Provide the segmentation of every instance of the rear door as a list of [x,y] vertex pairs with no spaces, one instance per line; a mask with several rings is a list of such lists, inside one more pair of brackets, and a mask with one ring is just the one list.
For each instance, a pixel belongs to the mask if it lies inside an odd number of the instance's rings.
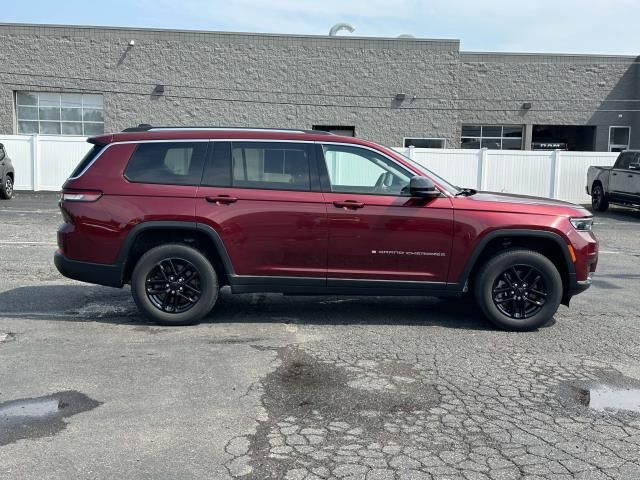
[[291,281],[298,286],[325,286],[326,280],[328,229],[326,208],[319,184],[313,143],[306,143],[250,141],[227,142],[215,141],[197,194],[196,207],[197,222],[209,225],[220,235],[231,261],[234,271],[233,281],[239,284],[276,284]]
[[413,173],[379,152],[364,147],[325,143],[319,154],[323,157],[319,167],[327,169],[321,172],[329,217],[328,286],[372,287],[378,284],[384,288],[422,288],[429,284],[434,288],[444,288],[448,273],[453,230],[453,210],[450,198],[421,199],[411,198],[405,190]]

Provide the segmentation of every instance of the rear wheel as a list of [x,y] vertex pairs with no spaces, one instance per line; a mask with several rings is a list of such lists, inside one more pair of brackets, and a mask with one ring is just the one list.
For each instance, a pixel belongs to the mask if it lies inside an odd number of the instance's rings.
[[4,199],[8,199],[12,198],[13,192],[13,181],[11,176],[7,175],[4,181],[0,187],[0,198]]
[[131,279],[132,296],[140,311],[147,317],[157,323],[165,325],[184,325],[195,324],[211,311],[218,297],[219,289],[218,279],[215,270],[207,258],[197,250],[181,244],[169,244],[153,248],[144,254],[135,266]]
[[552,262],[545,256],[537,252],[526,250],[511,250],[492,257],[481,269],[474,282],[474,297],[488,319],[497,326],[507,330],[522,331],[533,330],[547,323],[557,311],[562,297],[563,289],[562,280],[558,271]]
[[601,184],[598,183],[593,186],[591,194],[592,200],[592,206],[594,210],[598,211],[603,212],[607,210],[609,206],[608,200],[605,195]]

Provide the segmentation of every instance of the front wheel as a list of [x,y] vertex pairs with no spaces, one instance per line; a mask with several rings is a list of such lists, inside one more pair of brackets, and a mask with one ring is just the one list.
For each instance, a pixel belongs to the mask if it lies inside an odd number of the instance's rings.
[[142,256],[134,268],[131,279],[131,289],[134,300],[140,311],[154,322],[165,325],[186,325],[195,324],[211,311],[218,297],[219,285],[215,270],[207,258],[197,250],[181,244],[168,244],[151,249]]
[[609,206],[609,203],[605,195],[602,187],[599,183],[593,186],[591,194],[592,200],[592,208],[597,211],[603,212],[607,210]]
[[497,326],[506,330],[521,331],[533,330],[548,323],[556,312],[560,304],[563,291],[562,279],[556,267],[548,258],[537,252],[526,250],[509,250],[490,259],[481,268],[475,279],[473,288],[475,299],[488,319]]
[[13,194],[13,181],[11,176],[7,175],[3,183],[0,187],[0,198],[5,199],[11,199]]

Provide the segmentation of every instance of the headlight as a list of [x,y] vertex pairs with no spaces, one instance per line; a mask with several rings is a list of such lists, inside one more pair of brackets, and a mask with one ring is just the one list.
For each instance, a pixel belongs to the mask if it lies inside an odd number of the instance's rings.
[[593,217],[588,217],[586,218],[571,218],[570,221],[574,228],[578,231],[591,231],[593,224]]

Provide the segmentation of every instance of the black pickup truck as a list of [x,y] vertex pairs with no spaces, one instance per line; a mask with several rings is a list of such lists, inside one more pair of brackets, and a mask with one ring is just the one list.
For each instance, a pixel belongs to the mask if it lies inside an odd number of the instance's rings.
[[610,203],[631,207],[640,208],[640,151],[625,151],[620,153],[613,167],[591,166],[588,170],[586,191],[591,196],[593,209],[599,211],[606,211]]

